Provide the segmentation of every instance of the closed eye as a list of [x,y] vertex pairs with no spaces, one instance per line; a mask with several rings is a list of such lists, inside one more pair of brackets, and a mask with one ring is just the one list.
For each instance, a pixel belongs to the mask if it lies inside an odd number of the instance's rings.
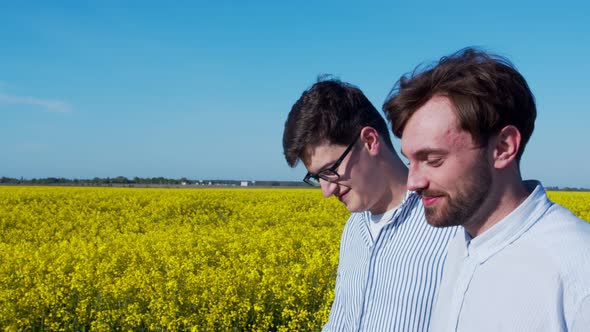
[[441,166],[444,160],[442,159],[444,158],[430,158],[426,160],[426,164],[429,166],[433,167],[437,167]]

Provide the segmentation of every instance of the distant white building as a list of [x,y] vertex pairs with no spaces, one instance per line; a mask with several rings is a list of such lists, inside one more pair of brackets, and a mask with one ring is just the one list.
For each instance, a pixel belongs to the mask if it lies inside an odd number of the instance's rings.
[[248,181],[241,181],[240,186],[245,187],[249,186],[248,185]]

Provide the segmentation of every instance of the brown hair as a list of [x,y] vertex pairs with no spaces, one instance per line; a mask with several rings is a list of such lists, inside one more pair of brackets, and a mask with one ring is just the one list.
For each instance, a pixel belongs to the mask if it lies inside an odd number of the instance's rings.
[[520,132],[522,139],[520,148],[517,154],[517,162],[521,157],[525,146],[533,132],[536,115],[536,109],[534,97],[524,78],[507,59],[472,48],[465,48],[449,56],[441,58],[436,65],[421,71],[417,68],[411,73],[403,75],[394,86],[383,106],[383,110],[391,124],[394,135],[401,138],[406,124],[415,111],[436,95],[447,96],[453,104],[460,128],[469,132],[477,144],[484,145],[492,135],[496,134],[507,125],[514,125]]
[[384,119],[359,88],[350,84],[334,79],[317,81],[312,87],[305,91],[293,106],[285,123],[283,138],[283,146],[284,154],[288,164],[293,168],[299,160],[303,160],[305,149],[310,146],[316,146],[326,141],[331,144],[348,145],[360,134],[360,130],[366,126],[374,127],[386,144],[393,152],[393,147],[387,125]]

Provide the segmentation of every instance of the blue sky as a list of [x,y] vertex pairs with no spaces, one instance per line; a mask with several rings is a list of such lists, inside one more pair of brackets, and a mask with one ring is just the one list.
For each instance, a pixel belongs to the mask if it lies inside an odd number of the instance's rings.
[[332,74],[361,88],[378,109],[398,78],[421,63],[429,63],[466,46],[478,46],[509,58],[527,79],[535,95],[539,112],[535,131],[521,162],[523,177],[540,179],[547,186],[590,187],[588,136],[590,111],[586,98],[590,80],[590,8],[585,2],[495,1],[478,5],[472,1],[419,2],[275,1],[204,1],[200,2],[100,1],[5,2],[0,3],[0,150],[0,176],[88,178],[124,176],[251,180],[300,180],[304,174],[302,166],[291,170],[283,159],[281,141],[284,122],[293,102],[322,74]]

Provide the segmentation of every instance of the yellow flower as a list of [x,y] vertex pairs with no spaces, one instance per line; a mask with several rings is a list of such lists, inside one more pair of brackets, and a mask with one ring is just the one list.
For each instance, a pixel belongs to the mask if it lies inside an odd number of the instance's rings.
[[327,320],[332,300],[340,234],[348,213],[338,201],[324,199],[318,190],[292,189],[156,189],[45,187],[0,187],[0,329],[9,331],[44,329],[60,331],[79,330],[159,330],[318,331]]

